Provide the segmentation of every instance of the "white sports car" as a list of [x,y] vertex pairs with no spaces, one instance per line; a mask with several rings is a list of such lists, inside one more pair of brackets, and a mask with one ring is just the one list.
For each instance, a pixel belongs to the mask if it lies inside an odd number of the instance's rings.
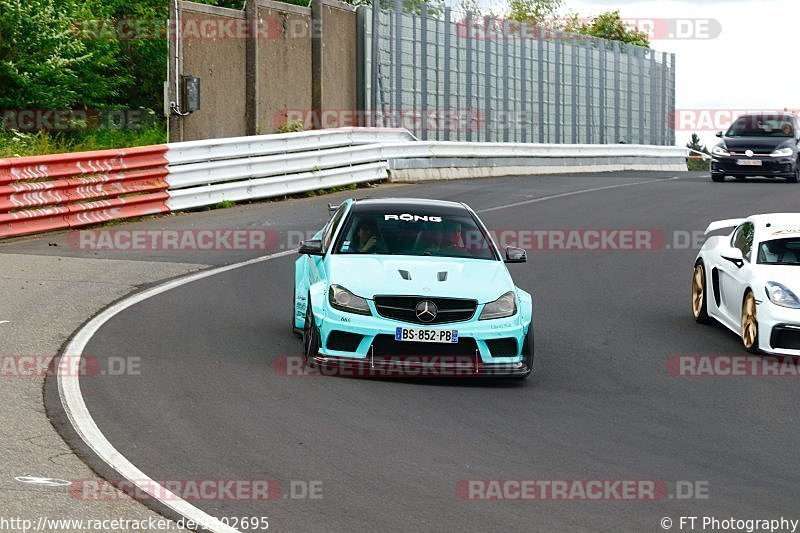
[[765,353],[781,355],[800,355],[800,256],[800,213],[754,215],[745,219],[724,220],[711,223],[706,230],[706,234],[728,228],[735,228],[729,234],[707,238],[697,257],[692,282],[692,310],[697,322],[709,322],[712,317],[742,337],[745,349],[752,353]]

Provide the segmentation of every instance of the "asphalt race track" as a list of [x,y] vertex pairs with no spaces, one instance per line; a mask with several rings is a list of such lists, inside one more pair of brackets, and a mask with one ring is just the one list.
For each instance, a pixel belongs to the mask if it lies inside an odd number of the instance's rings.
[[[115,447],[154,480],[279,480],[288,495],[291,480],[322,481],[322,499],[220,500],[191,502],[214,516],[268,516],[273,531],[662,531],[661,518],[687,516],[754,518],[795,518],[800,470],[797,458],[797,377],[678,377],[666,372],[667,360],[674,355],[745,355],[738,338],[723,328],[694,324],[689,295],[695,248],[680,247],[684,234],[703,230],[710,221],[762,212],[798,211],[800,186],[777,182],[713,183],[697,174],[615,173],[600,175],[477,180],[359,190],[358,196],[420,196],[465,201],[478,211],[492,230],[563,229],[632,229],[657,231],[666,238],[658,250],[531,251],[528,264],[508,265],[518,285],[534,294],[535,372],[528,381],[395,380],[281,376],[272,366],[280,357],[300,355],[301,343],[289,329],[294,254],[198,280],[135,305],[110,320],[89,343],[85,354],[100,357],[141,357],[141,374],[82,378],[81,388],[96,423]],[[665,498],[657,501],[465,501],[456,495],[457,482],[469,479],[600,480],[661,480],[673,491],[678,480],[707,485],[708,499]],[[265,203],[200,215],[222,227],[256,227],[267,218],[279,229],[314,230],[327,218],[326,204],[344,194],[272,204]],[[603,189],[581,194],[561,194],[591,188]],[[205,262],[223,263],[226,259],[213,256]]]

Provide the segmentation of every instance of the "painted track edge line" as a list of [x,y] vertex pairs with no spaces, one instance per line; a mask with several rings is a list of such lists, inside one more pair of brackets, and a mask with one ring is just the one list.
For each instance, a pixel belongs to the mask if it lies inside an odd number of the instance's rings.
[[625,183],[587,189],[584,189],[540,197],[492,207],[476,210],[479,213],[484,213],[530,204],[577,195],[583,194],[640,185],[678,180],[679,176],[668,178],[657,178],[649,180],[630,183]]
[[61,354],[69,357],[67,367],[58,372],[58,389],[62,406],[71,424],[79,436],[100,459],[139,489],[148,494],[171,510],[215,533],[234,533],[238,531],[170,492],[150,478],[114,448],[99,428],[90,414],[83,398],[80,386],[79,372],[84,349],[97,331],[109,320],[124,310],[150,298],[189,283],[229,271],[297,253],[295,249],[259,257],[242,262],[206,270],[166,282],[123,299],[106,308],[77,331],[69,341]]

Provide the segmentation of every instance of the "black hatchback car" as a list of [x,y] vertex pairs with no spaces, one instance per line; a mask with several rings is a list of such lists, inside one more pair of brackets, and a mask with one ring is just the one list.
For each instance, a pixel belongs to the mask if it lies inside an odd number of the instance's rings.
[[714,182],[723,182],[726,176],[732,176],[740,180],[752,176],[775,177],[785,178],[790,182],[797,182],[800,175],[800,162],[798,158],[798,150],[800,142],[800,132],[796,117],[791,114],[764,114],[743,115],[737,118],[726,132],[717,132],[722,141],[712,148],[711,177]]

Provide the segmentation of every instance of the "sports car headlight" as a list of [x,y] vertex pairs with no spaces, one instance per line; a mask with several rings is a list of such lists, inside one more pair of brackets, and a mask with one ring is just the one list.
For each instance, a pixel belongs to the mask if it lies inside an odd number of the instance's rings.
[[789,289],[780,283],[774,282],[767,282],[765,289],[768,297],[771,302],[779,306],[797,309],[800,309],[800,299]]
[[793,149],[789,147],[784,147],[786,148],[781,148],[777,149],[771,153],[771,157],[789,157],[793,155]]
[[717,145],[712,148],[712,155],[719,156],[728,156],[731,154],[721,145]]
[[496,319],[513,316],[517,311],[515,295],[513,291],[509,291],[493,302],[486,304],[478,320]]
[[355,295],[343,287],[333,284],[329,290],[329,302],[332,307],[344,311],[358,314],[371,315],[371,312],[367,303],[366,299]]

